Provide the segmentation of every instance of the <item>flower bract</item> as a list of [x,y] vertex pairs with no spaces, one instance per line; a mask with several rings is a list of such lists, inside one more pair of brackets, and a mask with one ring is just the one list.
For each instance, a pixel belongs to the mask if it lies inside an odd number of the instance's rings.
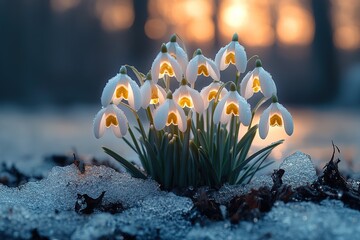
[[98,138],[102,137],[106,129],[111,129],[115,135],[116,136],[120,138],[126,135],[128,127],[128,121],[123,111],[113,104],[111,104],[106,107],[101,109],[96,115],[94,121],[94,134],[96,138]]

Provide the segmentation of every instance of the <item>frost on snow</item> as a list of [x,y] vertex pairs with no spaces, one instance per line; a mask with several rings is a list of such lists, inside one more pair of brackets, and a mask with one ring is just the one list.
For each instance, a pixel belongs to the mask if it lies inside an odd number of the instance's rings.
[[[192,199],[178,196],[172,193],[160,191],[157,183],[150,180],[135,179],[126,174],[117,172],[105,166],[87,166],[85,173],[81,174],[76,166],[72,165],[65,167],[54,167],[46,179],[36,182],[30,182],[18,188],[10,188],[0,185],[0,239],[30,239],[35,230],[39,235],[53,239],[122,239],[127,238],[150,239],[240,239],[272,239],[349,239],[354,236],[360,236],[360,230],[356,223],[360,217],[360,212],[344,207],[341,202],[333,200],[325,200],[319,204],[308,202],[293,202],[289,203],[277,202],[272,209],[260,219],[256,219],[252,222],[243,221],[238,224],[231,224],[229,220],[209,222],[203,227],[198,224],[192,225],[190,217],[193,206]],[[316,179],[315,169],[310,159],[307,155],[297,152],[283,161],[279,168],[285,168],[284,183],[294,186],[304,185]],[[95,199],[105,190],[106,192],[101,204],[121,203],[125,210],[120,213],[114,214],[96,211],[89,215],[76,213],[74,209],[78,194],[86,194]],[[265,185],[271,187],[272,181],[270,176],[265,175],[256,177],[249,185],[241,186],[225,186],[213,195],[218,202],[224,202],[233,196]]]

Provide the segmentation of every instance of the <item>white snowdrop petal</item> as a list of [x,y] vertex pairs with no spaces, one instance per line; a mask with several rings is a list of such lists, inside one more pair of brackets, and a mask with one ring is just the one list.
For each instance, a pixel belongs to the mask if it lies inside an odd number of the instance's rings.
[[95,137],[97,138],[101,138],[103,135],[105,131],[105,124],[103,124],[104,112],[105,114],[106,108],[102,108],[96,115],[94,119],[93,128]]
[[259,123],[259,134],[262,139],[265,139],[267,137],[269,129],[269,119],[270,113],[272,106],[271,104],[267,109],[265,109],[263,113],[261,115]]
[[159,78],[160,66],[162,54],[160,51],[156,57],[153,62],[151,67],[151,71],[152,81],[156,84]]
[[247,65],[247,56],[244,47],[242,46],[237,42],[236,41],[234,45],[235,49],[235,64],[237,69],[240,73],[244,73],[246,69]]
[[213,122],[216,124],[217,124],[221,121],[220,120],[222,117],[224,111],[224,107],[228,97],[228,93],[217,105],[214,112],[213,118]]
[[148,80],[144,82],[144,83],[140,88],[140,92],[142,99],[142,108],[144,108],[144,109],[148,107],[151,99],[151,81]]
[[168,57],[168,61],[170,62],[171,66],[174,71],[175,77],[179,83],[182,80],[183,72],[178,62],[172,57],[171,56],[171,55],[167,53]]
[[[130,79],[129,84],[130,85],[129,92],[129,104],[133,107],[135,111],[139,110],[142,104],[142,98],[139,87],[136,83],[136,82]],[[130,104],[130,100],[133,103],[131,104]],[[130,93],[131,91],[131,95]]]
[[101,98],[101,103],[103,107],[104,107],[108,106],[111,102],[118,82],[118,75],[116,75],[108,81],[103,90]]
[[160,130],[164,128],[166,124],[167,119],[169,111],[169,103],[170,99],[168,99],[162,104],[161,104],[155,112],[154,117],[154,127],[157,129],[155,130]]
[[253,75],[251,75],[248,81],[246,86],[245,87],[245,92],[243,97],[246,99],[248,99],[252,97],[254,93],[253,88],[253,84],[255,76]]
[[200,95],[203,101],[204,105],[204,109],[207,109],[209,104],[208,97],[208,95],[212,87],[213,83],[209,84],[211,85],[205,87],[201,90]]
[[261,90],[263,94],[266,98],[270,98],[274,95],[277,95],[277,91],[276,86],[270,74],[261,67],[259,67],[259,78],[260,82]]
[[187,81],[191,84],[194,84],[196,80],[198,75],[197,70],[198,72],[198,67],[199,55],[196,55],[195,57],[191,59],[187,67],[186,72],[186,77]]
[[174,103],[175,101],[177,105],[180,97],[180,96],[186,94],[187,92],[184,85],[180,85],[182,86],[178,86],[180,87],[176,89],[172,95],[173,95]]
[[281,104],[277,103],[277,106],[280,112],[284,122],[284,127],[286,132],[289,136],[293,134],[294,127],[293,120],[293,119],[289,111]]
[[186,69],[188,62],[188,57],[185,51],[181,48],[177,42],[168,42],[166,45],[170,54],[174,54],[176,56],[176,60],[179,64],[181,68],[183,73],[187,72],[186,71]]
[[[240,84],[240,90],[241,96],[245,97],[244,98],[248,99],[249,97],[246,96],[246,92],[247,86],[252,75],[252,71],[249,71],[242,80]],[[251,94],[250,98],[251,96],[252,96]]]
[[200,94],[200,93],[195,90],[188,87],[188,91],[190,96],[191,96],[194,106],[194,108],[197,113],[201,113],[205,110],[204,107],[204,102]]
[[215,80],[220,80],[220,72],[218,68],[215,63],[211,60],[207,58],[206,59],[206,66],[209,72],[209,75]]
[[171,108],[176,111],[175,112],[178,117],[178,127],[181,132],[185,132],[187,128],[187,121],[185,113],[183,109],[178,105],[173,102]]
[[249,103],[242,97],[238,94],[237,95],[237,100],[239,104],[240,110],[240,117],[239,115],[240,121],[244,124],[242,125],[248,126],[250,123],[252,114],[251,113],[251,108]]
[[166,95],[167,95],[164,89],[160,86],[156,84],[156,86],[158,90],[159,104],[162,104],[166,99]]
[[229,64],[225,64],[225,55],[227,48],[228,44],[227,46],[221,48],[218,52],[215,57],[215,63],[216,65],[221,71],[226,69],[228,65]]
[[119,130],[120,135],[116,135],[117,137],[121,137],[125,135],[126,135],[128,128],[128,121],[126,117],[126,116],[122,110],[115,106],[114,107],[114,111],[116,115],[118,121],[118,125],[117,127]]

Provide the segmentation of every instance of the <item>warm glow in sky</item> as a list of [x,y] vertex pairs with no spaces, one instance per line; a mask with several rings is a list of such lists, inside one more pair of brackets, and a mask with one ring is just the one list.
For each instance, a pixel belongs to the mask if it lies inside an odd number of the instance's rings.
[[[315,27],[310,5],[310,0],[223,0],[219,1],[209,0],[147,0],[148,19],[144,26],[145,34],[152,39],[164,39],[175,32],[188,42],[199,43],[211,48],[216,39],[224,43],[228,42],[234,32],[238,32],[240,42],[246,46],[261,47],[268,47],[277,44],[285,46],[309,46],[313,40]],[[346,50],[360,49],[360,0],[330,0],[332,9],[332,20],[334,31],[334,43],[338,48]],[[89,5],[94,7],[94,13],[99,19],[104,29],[111,32],[130,28],[133,24],[135,17],[133,0],[88,0]],[[51,0],[50,4],[53,10],[60,13],[70,10],[84,3],[84,0]]]
[[360,47],[360,0],[349,0],[345,1],[341,0],[332,0],[333,12],[332,10],[333,19],[334,35],[334,39],[335,45],[339,48],[346,50],[350,50],[359,49]]

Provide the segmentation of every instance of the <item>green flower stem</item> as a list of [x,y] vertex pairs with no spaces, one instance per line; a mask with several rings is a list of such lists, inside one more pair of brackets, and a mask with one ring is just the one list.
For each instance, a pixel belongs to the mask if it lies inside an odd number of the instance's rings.
[[258,55],[254,55],[248,59],[247,62],[249,62],[254,58],[259,58],[259,56]]
[[145,131],[138,114],[137,113],[134,109],[127,104],[126,104],[122,102],[118,103],[128,108],[134,115],[137,121],[141,134],[144,140],[148,139],[147,138]]
[[170,77],[167,75],[163,76],[165,77],[164,83],[165,81],[166,94],[170,89]]
[[252,124],[255,114],[257,111],[261,106],[263,104],[269,99],[265,97],[263,97],[263,98],[259,100],[259,101],[252,111],[252,114],[250,123],[248,127],[248,131],[252,126]]
[[150,125],[154,124],[153,123],[153,118],[150,107],[149,105],[146,110],[147,111],[147,115],[149,120]]
[[236,73],[235,84],[237,87],[238,89],[238,82],[240,77],[240,73],[238,70]]
[[145,84],[144,83],[145,78],[146,80],[146,76],[135,68],[134,66],[128,65],[126,64],[125,66],[130,68],[134,73],[138,79],[141,85]]

